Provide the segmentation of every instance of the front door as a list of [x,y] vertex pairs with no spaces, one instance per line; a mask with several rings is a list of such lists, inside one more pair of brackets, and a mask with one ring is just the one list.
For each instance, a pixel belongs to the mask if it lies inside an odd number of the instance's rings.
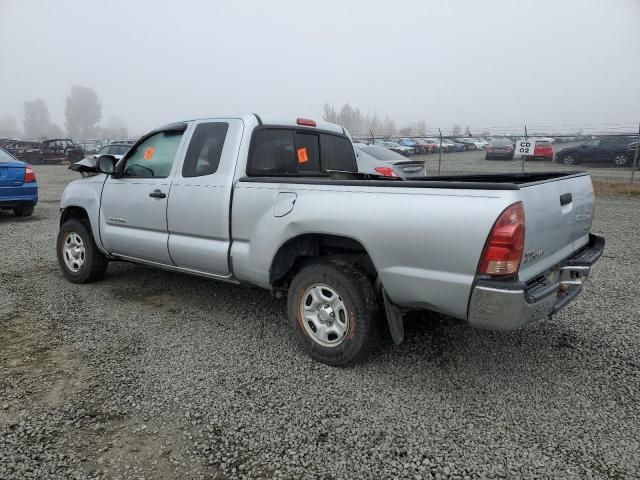
[[110,176],[105,183],[102,195],[100,221],[100,234],[102,242],[108,252],[117,255],[173,266],[168,250],[167,207],[174,164],[178,155],[185,127],[177,129],[160,131],[151,135],[133,147],[121,161],[126,163],[118,170],[123,173],[116,178]]

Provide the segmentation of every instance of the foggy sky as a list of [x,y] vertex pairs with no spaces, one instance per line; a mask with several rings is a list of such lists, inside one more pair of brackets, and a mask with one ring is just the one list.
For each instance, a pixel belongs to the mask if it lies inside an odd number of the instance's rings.
[[307,1],[107,1],[68,0],[48,1],[0,0],[0,116],[12,114],[22,121],[22,102],[40,97],[47,102],[53,121],[64,128],[64,101],[72,83],[95,88],[103,105],[102,124],[110,115],[119,115],[135,134],[167,122],[234,112],[268,112],[320,118],[324,101],[338,106],[347,102],[365,112],[387,113],[400,124],[423,119],[429,127],[449,127],[455,123],[480,127],[523,125],[567,125],[635,123],[640,122],[640,0],[537,0],[341,1],[337,0]]

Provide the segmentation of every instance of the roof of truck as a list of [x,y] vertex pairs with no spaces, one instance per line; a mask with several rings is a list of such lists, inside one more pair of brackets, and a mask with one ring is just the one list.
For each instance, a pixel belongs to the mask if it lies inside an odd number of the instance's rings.
[[223,115],[218,115],[214,117],[210,117],[187,120],[185,121],[204,120],[210,120],[236,118],[251,122],[257,120],[264,125],[293,126],[306,126],[298,123],[298,119],[313,120],[316,124],[317,129],[343,134],[348,133],[342,126],[312,117],[298,117],[272,114],[248,113],[243,114]]

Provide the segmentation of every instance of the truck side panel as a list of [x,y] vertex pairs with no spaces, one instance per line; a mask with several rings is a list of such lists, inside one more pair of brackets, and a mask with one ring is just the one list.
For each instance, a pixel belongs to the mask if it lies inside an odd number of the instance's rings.
[[[318,185],[280,184],[274,178],[274,183],[237,182],[234,191],[232,213],[233,242],[231,251],[234,273],[237,278],[268,288],[271,262],[279,248],[290,239],[303,234],[327,234],[348,237],[361,243],[369,254],[388,294],[394,303],[406,306],[421,306],[463,319],[467,316],[467,303],[481,253],[489,231],[500,212],[516,200],[517,191],[480,191],[421,189],[403,189],[402,193],[395,188]],[[280,193],[295,194],[296,199],[290,212],[278,217],[273,213]]]

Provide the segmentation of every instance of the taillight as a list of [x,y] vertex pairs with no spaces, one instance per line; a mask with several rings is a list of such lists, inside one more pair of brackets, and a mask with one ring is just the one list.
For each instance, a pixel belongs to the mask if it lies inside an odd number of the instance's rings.
[[25,171],[24,179],[24,183],[28,183],[35,182],[36,180],[36,176],[34,171],[31,167],[27,165]]
[[375,171],[387,177],[395,177],[397,176],[393,169],[389,167],[379,167],[375,168]]
[[514,274],[518,271],[523,253],[525,236],[525,215],[523,202],[516,202],[503,211],[495,223],[489,235],[483,251],[477,273],[492,275],[509,275]]

